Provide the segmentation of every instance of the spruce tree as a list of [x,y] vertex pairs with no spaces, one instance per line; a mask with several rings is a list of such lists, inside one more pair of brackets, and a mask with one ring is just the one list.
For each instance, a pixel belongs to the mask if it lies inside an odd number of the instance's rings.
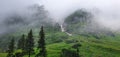
[[39,33],[40,39],[39,37],[38,46],[39,52],[38,57],[40,56],[45,57],[46,57],[46,49],[45,44],[46,46],[45,41],[45,36],[43,28],[43,27],[42,25],[41,30]]
[[34,46],[34,41],[33,37],[32,28],[28,34],[28,36],[26,40],[25,46],[25,50],[28,55],[28,57],[30,57],[31,53],[34,53],[34,48],[33,50]]
[[25,37],[24,33],[20,39],[19,38],[18,45],[18,49],[22,49],[23,52],[25,49]]
[[13,55],[15,42],[14,38],[12,39],[11,40],[8,46],[8,53],[7,57],[12,57]]

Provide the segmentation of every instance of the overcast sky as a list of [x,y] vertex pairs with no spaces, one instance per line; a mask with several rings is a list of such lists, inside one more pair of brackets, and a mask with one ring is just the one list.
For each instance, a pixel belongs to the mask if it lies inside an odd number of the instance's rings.
[[[6,25],[3,21],[11,14],[13,13],[19,12],[24,14],[25,13],[25,8],[27,8],[28,6],[38,3],[39,0],[0,0],[0,34],[6,32],[6,31],[11,31],[11,29],[14,30],[15,28],[17,29],[15,26],[15,25],[11,26]],[[19,26],[19,25],[18,25]],[[12,28],[11,28],[12,27]]]
[[115,30],[116,30],[120,29],[120,0],[0,0],[0,20],[5,19],[2,17],[6,16],[7,13],[17,11],[23,10],[26,7],[33,4],[37,4],[36,3],[41,5],[42,4],[44,5],[46,10],[48,10],[48,11],[50,14],[53,19],[54,17],[54,20],[59,22],[64,20],[64,18],[76,10],[83,8],[87,9],[87,10],[95,13],[96,17],[96,22],[97,22],[102,25],[112,29]]
[[76,10],[81,8],[85,8],[89,10],[93,9],[97,9],[101,11],[104,11],[106,15],[107,14],[115,14],[113,15],[117,14],[115,15],[120,14],[117,12],[120,12],[119,10],[120,10],[119,4],[120,6],[120,0],[42,0],[42,2],[52,15],[57,18],[62,18],[66,15]]
[[34,1],[35,0],[0,0],[0,20],[3,20],[5,18],[3,17],[9,14],[7,13],[17,12],[18,11],[22,11],[24,9],[26,9],[24,8],[33,4],[38,3],[38,0]]
[[81,9],[79,8],[84,8],[88,10],[89,11],[94,12],[94,13],[96,16],[96,22],[97,22],[101,25],[111,29],[114,30],[119,30],[120,28],[120,0],[42,0],[42,2],[47,10],[50,12],[51,16],[55,17],[53,18],[56,18],[54,19],[59,21],[64,20],[65,17],[70,14],[76,10]]

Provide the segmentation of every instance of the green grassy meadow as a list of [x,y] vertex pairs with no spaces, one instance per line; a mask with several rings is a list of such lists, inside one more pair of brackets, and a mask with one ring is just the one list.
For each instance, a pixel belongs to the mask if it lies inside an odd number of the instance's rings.
[[[59,36],[59,37],[61,36],[61,39],[57,38],[55,42],[50,41],[53,39],[46,39],[47,43],[50,43],[46,45],[47,53],[47,57],[60,57],[61,51],[63,48],[70,49],[72,49],[72,45],[73,45],[77,43],[81,44],[83,46],[79,47],[79,48],[81,57],[120,57],[120,38],[114,39],[114,37],[112,38],[107,37],[105,38],[97,39],[93,37],[89,37],[89,38],[84,36],[76,35],[70,36],[66,36],[67,38],[64,37],[64,40],[62,37],[66,35],[63,34],[65,33],[56,33],[57,36],[55,37]],[[0,53],[0,57],[6,57],[7,53]],[[45,35],[50,38],[50,35],[49,34]],[[38,52],[36,48],[35,51],[36,54]],[[34,55],[30,56],[32,57],[36,56]],[[17,51],[19,52],[18,50],[14,51],[17,52]],[[27,55],[23,56],[26,57],[27,57]],[[63,39],[62,41],[60,40]],[[119,37],[118,35],[117,37]]]

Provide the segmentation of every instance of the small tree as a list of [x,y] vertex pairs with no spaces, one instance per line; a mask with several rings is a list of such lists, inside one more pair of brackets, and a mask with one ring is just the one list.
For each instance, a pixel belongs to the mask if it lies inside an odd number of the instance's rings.
[[40,39],[39,37],[38,46],[39,51],[40,50],[36,57],[43,56],[41,57],[46,57],[46,49],[45,44],[46,46],[45,41],[45,36],[43,28],[43,27],[42,25],[41,30],[39,33]]
[[80,56],[79,53],[79,47],[83,46],[82,45],[78,43],[76,44],[75,44],[71,47],[75,49],[76,49],[78,55]]
[[63,49],[62,50],[60,57],[80,57],[78,52],[75,50]]
[[13,56],[14,48],[15,43],[14,45],[15,42],[14,37],[12,40],[11,38],[11,41],[8,46],[8,53],[7,57],[12,57]]
[[26,40],[25,46],[25,50],[28,55],[28,57],[30,57],[31,53],[34,53],[34,48],[33,50],[34,46],[34,41],[33,37],[32,28],[28,34],[28,36]]
[[19,52],[17,52],[17,54],[16,52],[14,56],[17,57],[23,57],[23,53]]

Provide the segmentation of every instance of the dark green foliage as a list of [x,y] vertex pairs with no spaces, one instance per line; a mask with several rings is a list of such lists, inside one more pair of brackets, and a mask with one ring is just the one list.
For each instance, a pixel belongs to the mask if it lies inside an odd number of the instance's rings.
[[62,49],[61,57],[80,57],[79,52],[79,47],[82,45],[80,44],[75,44],[71,47],[75,49],[72,50],[68,49]]
[[45,36],[43,28],[43,27],[42,25],[41,30],[39,33],[40,38],[38,42],[39,46],[38,44],[38,48],[43,48],[45,44]]
[[61,57],[80,57],[79,54],[80,53],[74,50],[64,49],[62,49],[62,50]]
[[8,53],[7,57],[12,57],[13,55],[14,50],[15,40],[13,39],[11,39],[11,41],[8,46]]
[[71,47],[76,49],[82,46],[81,44],[75,44]]
[[19,38],[18,45],[18,49],[26,50],[25,49],[25,37],[24,33],[20,39]]
[[26,40],[25,47],[25,51],[29,56],[30,57],[30,54],[33,53],[34,53],[34,48],[33,50],[34,46],[34,42],[32,30],[30,30],[30,33],[29,31],[28,36]]
[[17,57],[23,57],[23,53],[17,52],[17,54],[16,52],[14,56]]
[[42,25],[41,30],[39,34],[40,38],[38,42],[38,49],[40,50],[36,57],[43,56],[41,57],[46,57],[46,49],[45,44],[46,46],[45,41],[45,36],[43,28],[43,27]]
[[70,44],[70,43],[74,43],[79,42],[75,39],[69,39],[65,40],[65,43]]
[[83,46],[82,45],[78,43],[76,44],[75,44],[71,47],[77,50],[76,51],[79,55],[79,47]]
[[8,57],[12,57],[15,56],[11,53],[8,53],[7,56]]
[[15,40],[13,39],[12,39],[8,47],[10,53],[13,53],[14,51]]

